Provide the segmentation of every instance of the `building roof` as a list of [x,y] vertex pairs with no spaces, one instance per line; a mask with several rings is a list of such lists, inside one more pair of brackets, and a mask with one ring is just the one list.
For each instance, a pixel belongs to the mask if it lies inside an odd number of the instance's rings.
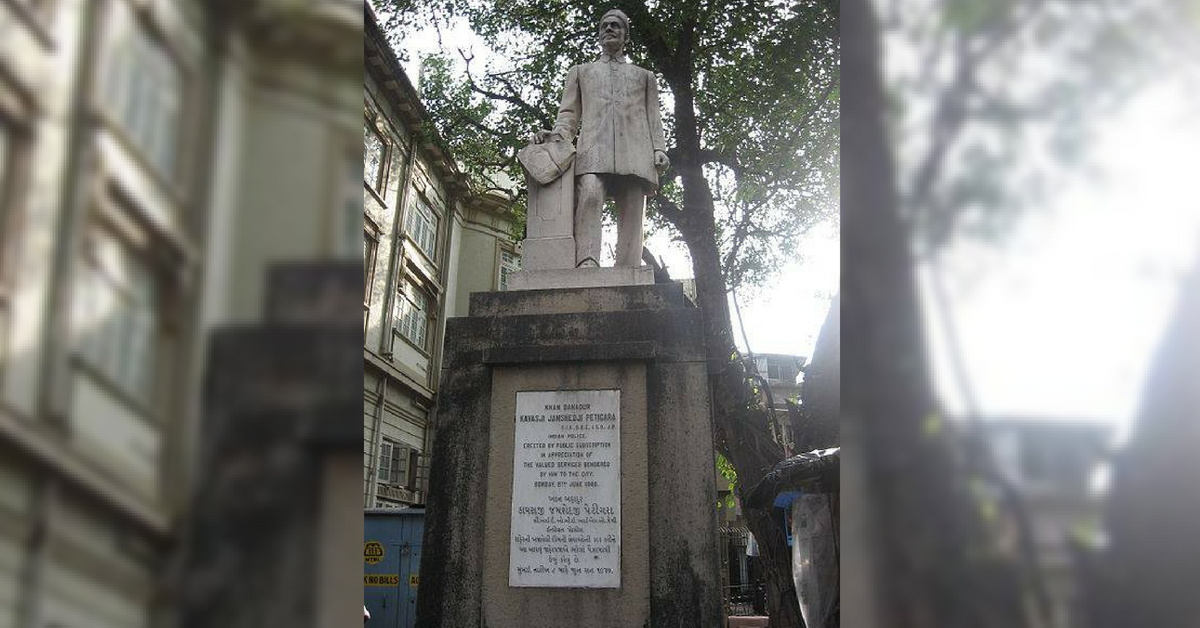
[[445,142],[434,126],[432,117],[421,101],[418,91],[404,71],[402,66],[369,2],[364,2],[364,59],[367,71],[375,76],[383,89],[384,95],[408,125],[413,129],[418,145],[431,159],[432,165],[450,193],[460,198],[470,195],[470,188],[467,177],[460,171],[451,157]]
[[459,169],[446,143],[433,123],[433,118],[421,100],[419,92],[405,72],[370,3],[364,1],[364,61],[367,72],[373,74],[383,89],[383,94],[408,126],[413,129],[416,145],[430,157],[432,166],[443,181],[449,194],[475,209],[503,215],[513,211],[512,198],[489,190],[478,194],[472,188],[469,177]]
[[1109,435],[1115,430],[1110,422],[1096,419],[1064,417],[1047,417],[1031,415],[980,416],[980,423],[987,431],[1022,431],[1068,433],[1099,435]]
[[978,422],[984,437],[990,439],[1002,438],[1006,435],[1027,441],[1041,441],[1059,446],[1066,444],[1071,448],[1092,450],[1099,454],[1111,450],[1116,430],[1111,423],[1095,420],[1068,419],[1026,416],[1018,417],[984,417]]
[[793,360],[804,364],[807,360],[807,356],[792,354],[771,353],[763,352],[753,352],[753,356],[757,358],[761,357],[788,360]]
[[762,509],[772,504],[776,495],[782,491],[797,489],[819,492],[837,492],[837,481],[840,470],[840,447],[801,453],[781,461],[756,485],[747,492],[746,503],[748,507]]

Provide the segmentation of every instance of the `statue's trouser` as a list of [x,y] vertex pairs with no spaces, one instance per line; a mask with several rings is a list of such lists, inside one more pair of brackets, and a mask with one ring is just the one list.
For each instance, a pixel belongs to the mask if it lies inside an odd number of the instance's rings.
[[599,263],[601,251],[602,210],[606,194],[614,199],[617,207],[617,218],[618,236],[616,252],[616,267],[640,267],[643,244],[643,225],[645,205],[645,192],[636,182],[618,177],[593,174],[585,174],[577,177],[576,204],[574,219],[574,228],[577,266],[589,258]]

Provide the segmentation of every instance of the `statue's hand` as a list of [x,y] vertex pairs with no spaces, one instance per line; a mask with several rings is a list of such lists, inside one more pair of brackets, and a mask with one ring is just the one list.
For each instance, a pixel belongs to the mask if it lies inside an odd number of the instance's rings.
[[654,164],[657,171],[660,176],[668,170],[670,166],[670,162],[665,152],[657,149],[654,153]]
[[534,133],[532,140],[534,144],[541,144],[552,137],[561,140],[562,138],[561,134],[555,131],[542,129]]

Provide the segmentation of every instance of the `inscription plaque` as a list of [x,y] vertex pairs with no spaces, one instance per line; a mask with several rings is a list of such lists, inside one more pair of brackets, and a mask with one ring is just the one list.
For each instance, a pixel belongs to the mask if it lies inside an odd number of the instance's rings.
[[509,585],[515,587],[619,588],[620,584],[620,390],[581,390],[575,391],[517,392],[516,401]]

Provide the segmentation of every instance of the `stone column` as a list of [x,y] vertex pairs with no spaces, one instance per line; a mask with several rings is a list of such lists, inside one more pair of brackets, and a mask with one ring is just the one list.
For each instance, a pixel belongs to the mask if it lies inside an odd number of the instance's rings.
[[527,231],[523,246],[522,263],[524,269],[532,271],[566,269],[574,268],[575,242],[573,231],[574,183],[574,167],[572,163],[559,178],[544,186],[527,174],[526,180],[529,197],[527,217]]

